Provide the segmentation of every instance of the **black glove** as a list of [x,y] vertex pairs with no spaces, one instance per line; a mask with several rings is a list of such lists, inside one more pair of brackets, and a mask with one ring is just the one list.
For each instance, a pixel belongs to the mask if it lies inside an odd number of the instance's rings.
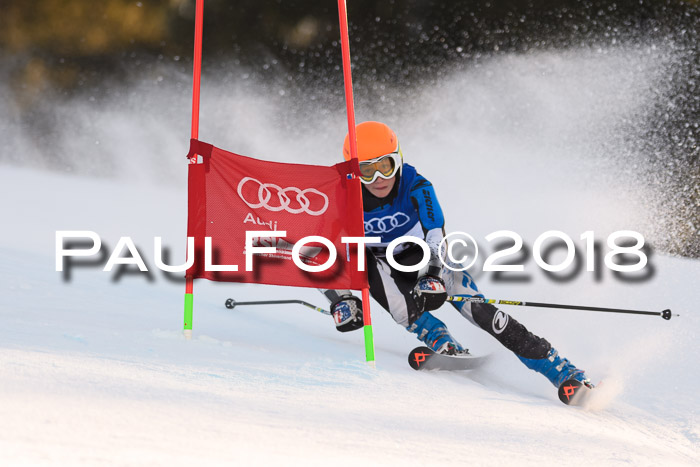
[[431,275],[425,275],[418,278],[413,290],[412,295],[420,312],[436,310],[447,300],[447,294],[444,281],[439,277]]
[[343,295],[331,305],[330,311],[335,323],[337,331],[346,332],[355,330],[363,327],[363,313],[361,300],[352,295]]

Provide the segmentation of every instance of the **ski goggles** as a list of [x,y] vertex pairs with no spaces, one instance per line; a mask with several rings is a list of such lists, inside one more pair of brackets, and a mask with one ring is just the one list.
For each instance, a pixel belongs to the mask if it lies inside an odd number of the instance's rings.
[[367,161],[359,162],[360,174],[361,183],[368,184],[373,183],[378,178],[388,179],[392,178],[401,167],[402,156],[399,148],[395,152]]

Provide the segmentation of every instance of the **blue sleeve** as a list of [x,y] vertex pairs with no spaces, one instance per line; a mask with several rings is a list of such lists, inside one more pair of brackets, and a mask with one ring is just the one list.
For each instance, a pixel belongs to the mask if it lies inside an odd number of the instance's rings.
[[418,214],[424,233],[436,228],[441,229],[444,227],[444,216],[433,187],[432,184],[421,175],[417,175],[410,190],[410,194],[411,200]]

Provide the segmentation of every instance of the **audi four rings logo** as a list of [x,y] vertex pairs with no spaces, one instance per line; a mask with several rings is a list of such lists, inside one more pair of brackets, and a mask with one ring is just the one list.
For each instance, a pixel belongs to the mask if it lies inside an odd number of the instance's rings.
[[[256,179],[251,177],[245,177],[238,183],[237,192],[239,196],[250,208],[255,209],[262,207],[268,210],[276,212],[283,210],[293,214],[306,213],[313,216],[318,216],[323,214],[328,209],[329,203],[328,197],[323,193],[313,188],[302,189],[295,187],[289,187],[283,188],[275,184],[269,183],[263,183]],[[244,185],[249,182],[259,185],[257,192],[257,199],[252,202],[246,199],[242,193]],[[299,208],[290,206],[292,202],[288,193],[293,193]],[[275,194],[277,203],[268,204]],[[318,195],[318,197],[313,196],[309,199],[308,194]],[[323,204],[319,207],[321,200]]]
[[404,213],[398,211],[397,213],[379,218],[374,218],[364,222],[365,233],[369,234],[372,233],[378,234],[390,232],[394,229],[404,225],[410,221],[410,217]]

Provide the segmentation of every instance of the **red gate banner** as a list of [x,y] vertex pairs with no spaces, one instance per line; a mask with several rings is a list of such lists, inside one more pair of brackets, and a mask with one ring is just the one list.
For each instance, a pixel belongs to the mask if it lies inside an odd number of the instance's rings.
[[[341,237],[364,237],[359,180],[348,175],[357,172],[354,161],[338,163],[332,167],[263,161],[228,152],[192,138],[189,156],[201,155],[201,162],[189,164],[188,183],[188,237],[193,237],[195,244],[194,264],[187,271],[188,277],[222,281],[339,289],[362,289],[368,287],[366,273],[358,269],[357,244],[341,243]],[[325,271],[307,272],[292,261],[293,246],[306,236],[322,236],[332,244],[338,256],[330,263],[331,248],[318,242],[308,242],[298,250],[298,258],[304,265],[317,268],[327,263],[330,267]],[[275,236],[273,232],[285,231],[285,236]],[[237,271],[223,270],[237,267]],[[246,246],[247,235],[250,239]]]

